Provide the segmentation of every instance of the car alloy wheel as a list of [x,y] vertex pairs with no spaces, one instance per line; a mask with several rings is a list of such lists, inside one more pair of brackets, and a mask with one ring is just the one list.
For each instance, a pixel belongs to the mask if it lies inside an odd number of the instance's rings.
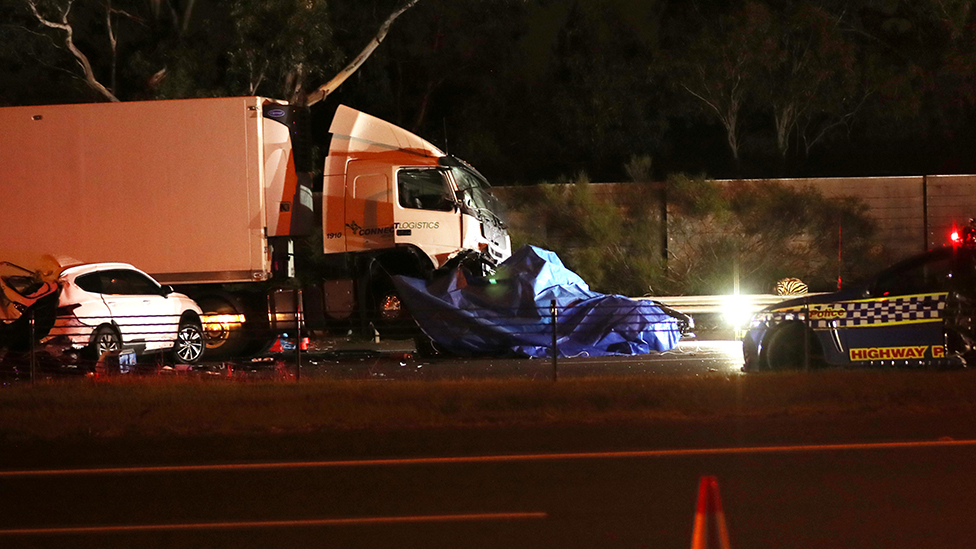
[[176,341],[174,345],[174,353],[177,361],[186,364],[193,364],[200,360],[204,352],[205,344],[202,327],[198,323],[189,322],[180,325]]
[[97,359],[107,352],[116,351],[121,348],[121,342],[119,337],[115,330],[104,325],[97,330],[93,339],[93,349]]

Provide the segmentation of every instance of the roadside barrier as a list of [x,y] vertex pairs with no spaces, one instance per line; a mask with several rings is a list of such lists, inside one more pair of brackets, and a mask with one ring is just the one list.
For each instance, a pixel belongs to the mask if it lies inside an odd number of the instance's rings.
[[[738,312],[752,313],[764,307],[778,303],[790,297],[801,297],[769,294],[740,294],[738,295],[709,295],[687,296],[655,296],[635,298],[658,301],[687,314],[704,313],[726,313],[733,309]],[[804,295],[819,295],[814,293]]]

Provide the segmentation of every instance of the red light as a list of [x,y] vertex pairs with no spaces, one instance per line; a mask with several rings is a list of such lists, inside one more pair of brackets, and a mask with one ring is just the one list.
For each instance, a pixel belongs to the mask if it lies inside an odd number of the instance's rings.
[[950,235],[950,240],[955,243],[959,243],[960,241],[960,237],[959,232],[954,230]]

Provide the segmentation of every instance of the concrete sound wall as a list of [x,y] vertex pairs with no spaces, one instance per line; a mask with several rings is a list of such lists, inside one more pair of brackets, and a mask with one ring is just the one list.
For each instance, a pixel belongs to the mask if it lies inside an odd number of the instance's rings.
[[[812,187],[828,197],[855,197],[861,200],[868,206],[870,215],[875,219],[878,239],[888,252],[890,260],[896,260],[919,252],[924,249],[925,233],[923,215],[923,177],[866,177],[864,178],[832,178],[782,179],[770,180],[780,184],[791,187]],[[733,180],[728,184],[736,184]]]
[[[967,223],[970,217],[976,217],[976,175],[932,175],[924,176],[775,179],[770,181],[789,186],[800,187],[811,186],[827,197],[854,197],[864,201],[877,224],[877,239],[888,251],[890,260],[897,260],[948,243],[948,237],[954,224],[961,226]],[[722,180],[726,183],[734,185],[737,180]]]
[[976,217],[976,175],[927,176],[927,194],[928,248],[943,245],[954,224],[961,227],[967,223],[969,218]]
[[[856,197],[867,205],[877,227],[877,240],[888,253],[888,261],[894,261],[933,248],[947,244],[949,235],[954,225],[961,227],[972,217],[976,217],[976,175],[930,175],[923,176],[773,179],[768,181],[795,187],[813,187],[828,197]],[[605,183],[594,184],[593,195],[596,199],[620,203],[625,197],[624,189],[632,188],[634,184]],[[514,204],[523,200],[533,192],[533,187],[504,187],[495,189],[502,200]],[[723,184],[734,185],[742,180],[720,180]],[[657,193],[649,193],[647,199],[656,200]]]

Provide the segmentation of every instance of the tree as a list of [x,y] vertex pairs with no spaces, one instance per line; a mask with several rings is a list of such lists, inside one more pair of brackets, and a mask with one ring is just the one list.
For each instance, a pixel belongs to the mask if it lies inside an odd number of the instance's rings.
[[388,16],[375,35],[364,48],[351,62],[329,81],[321,85],[308,95],[306,104],[311,105],[324,99],[354,73],[374,51],[385,38],[393,22],[402,14],[416,4],[420,0],[406,0],[401,6],[397,8]]
[[801,128],[807,152],[819,140],[819,136],[811,137],[808,133],[819,129],[821,135],[825,128],[813,122],[832,118],[829,114],[836,113],[841,119],[851,111],[845,107],[846,99],[855,95],[853,45],[843,38],[842,17],[825,12],[822,7],[805,3],[788,3],[782,13],[770,13],[771,23],[762,42],[763,48],[758,53],[761,79],[760,96],[772,111],[777,149],[784,161],[791,147],[791,141]]
[[304,103],[308,92],[306,88],[310,83],[324,78],[329,69],[338,66],[337,49],[334,45],[328,7],[326,0],[234,0],[230,6],[230,19],[233,25],[234,42],[230,54],[232,74],[240,75],[243,82],[241,93],[249,95],[264,95],[283,98],[294,104]]
[[[335,64],[335,48],[331,41],[331,30],[325,0],[232,0],[225,18],[231,20],[236,42],[232,44],[222,44],[231,60],[231,74],[244,74],[246,93],[256,93],[270,80],[275,91],[294,103],[311,105],[325,97],[357,70],[383,40],[397,17],[420,0],[404,0],[382,24],[378,32],[361,52],[331,80],[309,92],[310,81],[321,78],[324,69]],[[85,83],[102,97],[111,101],[118,101],[117,91],[104,85],[86,54],[76,41],[76,23],[70,17],[76,0],[23,0],[36,21],[43,27],[60,34],[64,49],[75,59]],[[169,40],[160,37],[156,46],[177,44],[172,50],[187,53],[182,47],[189,33],[195,2],[190,0],[182,4],[182,10],[177,10],[174,3],[167,1],[165,11],[161,0],[150,1],[148,12],[143,18],[113,7],[111,0],[103,4],[104,13],[103,39],[109,50],[110,81],[114,89],[118,51],[117,21],[120,16],[139,21],[150,20],[161,21],[165,13],[171,23]],[[157,66],[144,78],[156,85],[168,76],[167,66]],[[202,70],[214,71],[215,66],[211,65]]]
[[611,194],[602,192],[607,186],[592,184],[586,174],[579,174],[571,180],[555,184],[544,184],[529,188],[511,189],[509,207],[512,212],[512,228],[514,245],[530,243],[556,252],[567,266],[578,274],[596,291],[634,296],[644,295],[661,289],[657,284],[661,281],[664,265],[655,234],[659,233],[658,202],[647,199],[651,185],[646,183],[632,183],[613,185]]
[[[119,101],[115,94],[101,83],[96,76],[88,57],[76,46],[74,38],[74,28],[69,22],[69,16],[75,0],[68,0],[62,5],[56,5],[48,7],[55,13],[55,18],[51,19],[41,13],[37,0],[25,0],[28,7],[39,23],[45,27],[59,31],[63,38],[64,46],[74,58],[79,66],[86,84],[109,101]],[[106,8],[107,18],[109,25],[109,34],[114,52],[115,42],[114,34],[112,30],[112,17],[113,13],[110,2]]]
[[[736,275],[743,292],[770,293],[776,281],[786,277],[799,277],[815,291],[835,290],[838,275],[842,274],[848,282],[858,280],[873,271],[881,251],[871,242],[874,228],[864,203],[852,198],[826,198],[813,188],[793,188],[771,181],[737,181],[724,184],[704,178],[675,174],[668,178],[670,255],[668,265],[668,281],[676,291],[692,294],[728,293],[733,287]],[[838,248],[842,243],[846,262],[841,266],[836,262]],[[839,228],[843,229],[843,242],[839,241]]]
[[703,109],[717,117],[725,131],[727,143],[736,164],[740,164],[741,132],[741,118],[748,102],[758,93],[759,52],[769,48],[768,40],[772,23],[770,13],[766,5],[749,1],[731,14],[723,14],[711,19],[700,17],[698,21],[700,28],[690,41],[681,45],[686,52],[679,56],[675,64],[678,85],[702,103]]

